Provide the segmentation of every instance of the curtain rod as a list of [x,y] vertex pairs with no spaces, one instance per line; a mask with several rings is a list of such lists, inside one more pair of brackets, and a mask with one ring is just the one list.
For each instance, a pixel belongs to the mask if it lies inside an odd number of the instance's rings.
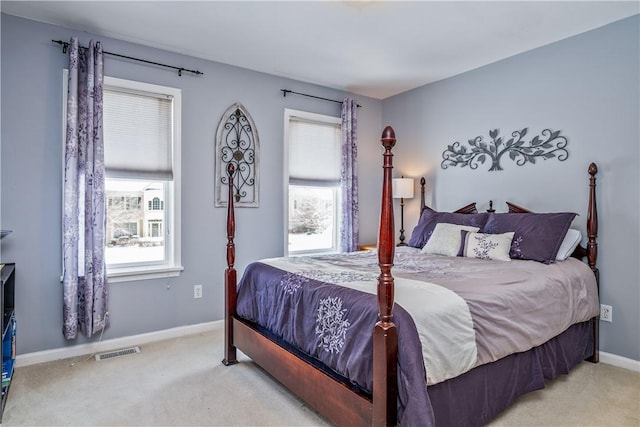
[[[341,104],[344,102],[342,101],[334,100],[317,96],[297,92],[285,89],[280,89],[283,93],[283,97],[286,97],[287,93],[290,93],[303,96],[322,100]],[[359,109],[362,105],[356,104],[356,105]]]
[[[187,69],[183,67],[178,67],[161,63],[133,57],[110,52],[103,51],[104,54],[146,63],[159,66],[173,69],[178,71],[178,75],[181,76],[183,71],[198,75],[203,75],[204,73],[200,71],[196,70]],[[62,46],[62,52],[66,54],[69,44],[70,43],[60,40],[50,40],[53,42],[58,44]],[[86,49],[86,47],[81,46],[79,47]]]

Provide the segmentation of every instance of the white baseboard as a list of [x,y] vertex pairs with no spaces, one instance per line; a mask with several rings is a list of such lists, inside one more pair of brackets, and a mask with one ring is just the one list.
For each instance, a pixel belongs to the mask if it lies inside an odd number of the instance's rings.
[[[115,350],[122,348],[145,344],[162,340],[211,331],[220,325],[224,320],[215,321],[191,325],[113,339],[92,343],[17,355],[16,360],[16,367],[20,367],[74,357]],[[599,356],[601,362],[640,373],[640,361],[635,360],[609,353],[600,351]]]
[[145,344],[162,340],[176,338],[182,336],[211,331],[223,322],[223,319],[218,321],[208,322],[141,334],[107,340],[99,342],[90,343],[60,348],[17,355],[16,360],[16,367],[20,367],[74,357],[115,350],[122,348]]
[[599,354],[599,360],[603,363],[608,364],[626,369],[637,372],[640,372],[640,361],[635,360],[612,354],[600,351]]

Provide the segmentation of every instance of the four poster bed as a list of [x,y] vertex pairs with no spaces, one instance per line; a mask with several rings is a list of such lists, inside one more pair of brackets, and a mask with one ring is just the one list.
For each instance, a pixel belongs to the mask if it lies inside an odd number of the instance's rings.
[[[386,126],[381,139],[384,149],[382,199],[378,250],[346,254],[262,260],[248,266],[239,285],[235,268],[235,223],[233,199],[230,187],[227,223],[227,265],[225,273],[225,366],[237,363],[237,348],[335,425],[483,425],[523,394],[544,387],[544,382],[566,372],[583,360],[598,361],[597,211],[595,197],[596,164],[591,164],[586,248],[579,246],[580,238],[567,248],[568,230],[575,213],[535,214],[510,202],[508,214],[478,213],[473,203],[453,213],[438,213],[425,206],[407,248],[395,248],[392,188],[392,149],[396,141],[392,127]],[[228,174],[232,178],[235,166],[229,163]],[[555,233],[561,235],[552,242],[546,238]],[[551,254],[547,254],[542,246],[551,247]],[[588,266],[576,259],[587,258]]]

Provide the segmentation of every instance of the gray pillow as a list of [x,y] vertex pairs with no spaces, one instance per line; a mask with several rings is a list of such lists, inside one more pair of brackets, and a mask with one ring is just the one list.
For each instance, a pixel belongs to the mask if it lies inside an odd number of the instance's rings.
[[548,264],[554,261],[563,240],[571,223],[578,214],[566,213],[509,213],[491,214],[481,231],[484,233],[499,234],[513,231],[515,234],[513,238],[509,255],[513,259],[533,260]]
[[413,230],[408,246],[422,249],[429,239],[435,227],[439,223],[445,223],[483,228],[489,217],[488,213],[465,214],[459,213],[438,212],[433,210],[426,206],[421,215],[418,223]]
[[420,253],[451,256],[457,256],[460,246],[461,234],[459,233],[463,230],[466,231],[477,232],[480,228],[470,226],[458,225],[446,223],[438,223],[435,227],[429,239],[422,249]]

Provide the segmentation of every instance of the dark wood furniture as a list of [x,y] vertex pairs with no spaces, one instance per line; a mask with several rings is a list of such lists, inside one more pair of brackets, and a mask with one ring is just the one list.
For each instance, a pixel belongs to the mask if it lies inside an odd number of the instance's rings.
[[[237,363],[236,349],[239,349],[291,391],[335,425],[348,426],[391,426],[397,424],[397,361],[398,339],[396,326],[393,322],[394,280],[391,271],[393,265],[395,245],[392,197],[392,149],[397,141],[393,129],[389,125],[383,131],[381,141],[384,148],[383,161],[383,177],[380,224],[378,244],[378,262],[380,270],[377,289],[379,320],[373,327],[373,390],[371,398],[355,392],[345,384],[331,377],[263,335],[249,323],[236,316],[237,288],[237,274],[235,268],[235,223],[233,199],[230,189],[227,217],[227,268],[225,272],[225,343],[224,366]],[[592,179],[588,219],[588,234],[591,241],[585,250],[588,258],[594,260],[595,266],[597,218],[595,207],[595,166],[594,173],[590,172]],[[475,204],[471,204],[458,211],[468,213],[475,212]],[[227,170],[230,183],[235,172],[233,164],[229,164]],[[597,342],[594,351],[594,361],[597,361]],[[421,199],[424,207],[424,186]]]

